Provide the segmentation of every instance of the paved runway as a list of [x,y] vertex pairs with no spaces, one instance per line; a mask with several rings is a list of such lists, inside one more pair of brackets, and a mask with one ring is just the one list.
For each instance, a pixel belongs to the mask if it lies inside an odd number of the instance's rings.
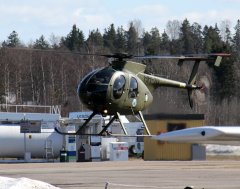
[[83,163],[46,163],[8,164],[0,164],[0,176],[12,177],[13,178],[26,177],[32,179],[40,180],[46,182],[63,189],[74,189],[85,188],[96,189],[105,188],[106,182],[109,182],[108,189],[125,188],[149,188],[172,189],[182,189],[188,186],[194,186],[195,189],[240,189],[240,161],[160,161],[153,161],[132,160],[124,162],[105,162]]

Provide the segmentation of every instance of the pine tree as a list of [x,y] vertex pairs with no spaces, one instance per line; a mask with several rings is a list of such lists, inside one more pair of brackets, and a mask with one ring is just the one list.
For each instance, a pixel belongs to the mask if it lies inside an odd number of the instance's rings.
[[192,30],[192,34],[193,42],[194,53],[201,53],[203,50],[203,43],[202,30],[201,25],[197,24],[199,23],[195,23],[191,26]]
[[233,42],[234,50],[236,50],[239,54],[240,50],[240,20],[238,20],[236,26],[234,27],[235,31],[235,33],[233,37]]
[[216,89],[216,93],[217,93],[220,100],[222,100],[225,98],[227,98],[229,100],[234,96],[236,95],[236,87],[235,83],[236,77],[236,73],[233,65],[234,61],[234,57],[230,57],[232,58],[224,59],[222,62],[220,67],[219,68],[215,68],[215,75],[216,73],[218,83]]
[[107,29],[105,29],[105,31],[103,35],[104,45],[104,47],[107,47],[111,52],[115,52],[115,47],[116,35],[116,31],[114,25],[115,24],[111,24],[109,28]]
[[177,55],[184,53],[183,52],[182,47],[182,43],[181,39],[173,39],[175,40],[171,40],[170,43],[170,54]]
[[41,36],[40,37],[40,38],[35,41],[33,47],[36,49],[46,49],[50,48],[50,45],[49,44],[45,39],[43,35]]
[[62,44],[63,44],[69,49],[72,51],[80,51],[84,44],[84,36],[82,31],[77,28],[75,24],[74,24],[71,31],[70,32],[67,36],[66,38],[62,38]]
[[180,39],[182,46],[182,52],[185,54],[190,54],[194,53],[194,41],[193,36],[192,29],[188,20],[186,19],[185,19],[182,24],[181,28],[180,29]]
[[122,26],[120,27],[118,27],[116,35],[115,45],[116,49],[116,52],[126,52],[127,48],[127,42],[126,38],[125,31]]
[[[232,97],[236,95],[236,91],[235,78],[236,78],[235,73],[236,75],[234,68],[233,63],[234,65],[234,57],[229,57],[231,58],[226,58],[222,60],[220,67],[214,67],[217,82],[215,85],[215,94],[217,94],[218,95],[214,98],[219,100],[221,100],[220,101],[226,98],[230,100]],[[204,51],[207,53],[212,53],[227,52],[231,51],[230,45],[226,45],[222,40],[220,34],[217,24],[216,24],[214,28],[212,26],[208,27],[206,26],[205,25],[203,34],[204,36]]]
[[88,47],[91,52],[95,53],[97,51],[102,49],[103,47],[103,38],[101,34],[98,29],[96,30],[92,30],[90,33],[88,38],[86,42]]
[[206,25],[205,24],[203,31],[203,40],[204,38],[203,47],[203,51],[207,53],[210,53],[211,52],[212,42],[212,41],[209,35],[209,27]]
[[204,41],[203,48],[204,52],[209,53],[217,52],[221,52],[223,48],[223,43],[220,36],[219,30],[216,24],[214,29],[211,25],[210,27],[206,26],[204,28],[203,33]]
[[225,43],[229,46],[231,46],[232,39],[231,34],[231,32],[229,28],[227,26],[226,31],[226,36]]
[[130,22],[130,25],[128,31],[126,32],[127,44],[127,49],[129,54],[137,54],[138,50],[138,35],[133,23],[134,22]]
[[159,31],[155,26],[153,29],[152,27],[150,34],[151,32],[151,47],[153,51],[153,54],[160,54],[160,47],[161,39]]
[[169,54],[170,52],[170,41],[169,37],[165,31],[165,29],[162,35],[160,45],[161,51],[165,54]]
[[144,54],[147,55],[154,54],[153,51],[153,49],[151,49],[151,45],[152,37],[150,33],[148,32],[144,32],[142,42],[143,40]]
[[21,45],[20,40],[18,36],[18,33],[15,31],[14,31],[8,36],[8,40],[3,42],[2,46],[5,47],[17,47]]

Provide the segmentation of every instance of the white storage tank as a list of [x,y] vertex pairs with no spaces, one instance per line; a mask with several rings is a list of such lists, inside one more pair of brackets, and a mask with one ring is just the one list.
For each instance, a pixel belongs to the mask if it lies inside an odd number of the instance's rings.
[[128,159],[128,143],[126,142],[111,142],[110,145],[110,161],[127,161]]
[[46,155],[46,147],[51,148],[52,148],[53,155],[55,158],[59,156],[60,150],[62,149],[63,145],[63,136],[57,133],[50,129],[45,129],[40,133],[20,133],[20,125],[0,125],[0,157],[4,158],[8,157],[15,158],[23,158],[24,156],[24,152],[30,152],[32,157],[35,158],[44,158]]
[[[60,151],[63,147],[64,141],[64,137],[54,131],[54,127],[59,125],[60,114],[33,113],[8,113],[2,112],[0,115],[0,158],[24,158],[26,153],[30,154],[32,158],[46,158],[46,156],[53,158],[57,158],[60,154]],[[20,125],[22,120],[27,120],[33,123],[35,122],[40,124],[40,133],[21,133],[21,127]]]

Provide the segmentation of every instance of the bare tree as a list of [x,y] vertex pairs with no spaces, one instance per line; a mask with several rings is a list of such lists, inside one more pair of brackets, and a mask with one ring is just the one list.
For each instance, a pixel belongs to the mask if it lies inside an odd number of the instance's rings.
[[60,44],[61,38],[57,36],[52,33],[49,38],[50,44],[52,48],[58,48]]
[[134,21],[129,22],[129,28],[131,23],[132,23],[134,28],[135,28],[135,29],[137,33],[137,37],[140,38],[141,37],[143,33],[143,29],[141,20],[137,19],[132,20]]
[[171,20],[173,21],[168,21],[166,27],[166,32],[171,40],[175,40],[179,38],[181,24],[180,21],[176,20]]
[[227,19],[222,21],[221,20],[220,27],[220,34],[222,38],[222,39],[224,42],[228,42],[230,37],[231,37],[230,26],[231,28],[231,21]]

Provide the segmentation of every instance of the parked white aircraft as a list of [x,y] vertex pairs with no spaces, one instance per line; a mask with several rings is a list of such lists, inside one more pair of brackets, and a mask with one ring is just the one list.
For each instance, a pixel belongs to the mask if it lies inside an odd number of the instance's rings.
[[223,126],[219,127],[213,126],[202,126],[204,127],[191,128],[174,131],[169,132],[165,133],[161,133],[160,135],[156,135],[152,137],[153,139],[162,141],[167,142],[188,143],[210,144],[231,145],[236,145],[240,146],[240,126]]

